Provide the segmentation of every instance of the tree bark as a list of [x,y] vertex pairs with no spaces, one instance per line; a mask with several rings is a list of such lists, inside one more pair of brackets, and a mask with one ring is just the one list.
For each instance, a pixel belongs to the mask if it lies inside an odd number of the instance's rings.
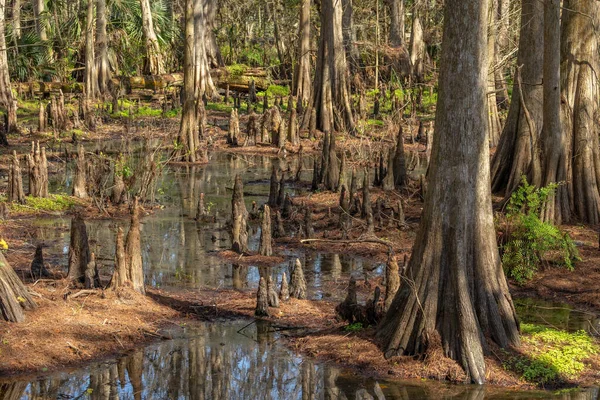
[[[341,0],[342,6],[342,33],[345,52],[350,71],[354,72],[358,69],[360,56],[357,48],[355,44],[356,40],[355,27],[354,29],[353,6],[353,0]],[[339,2],[339,0],[334,1]]]
[[225,65],[223,60],[216,39],[215,32],[215,23],[218,7],[218,0],[202,0],[206,26],[205,33],[206,41],[205,39],[206,53],[210,67],[215,68],[221,67]]
[[87,231],[85,223],[81,215],[77,215],[72,219],[71,223],[70,244],[68,254],[68,278],[72,280],[82,281],[85,275],[85,271],[88,263],[90,260],[90,252]]
[[98,93],[98,76],[96,68],[96,64],[94,46],[94,19],[95,0],[88,0],[87,7],[86,21],[85,50],[85,99],[89,107],[89,102],[95,99]]
[[15,150],[13,152],[9,168],[8,187],[8,201],[23,204],[25,203],[25,197],[22,180],[22,174],[20,166],[20,162]]
[[244,203],[243,188],[243,184],[240,176],[236,174],[232,198],[232,249],[240,254],[248,251],[248,241],[247,222],[248,212]]
[[320,32],[314,83],[311,104],[315,108],[317,115],[317,129],[328,132],[333,130],[354,132],[354,120],[351,109],[347,77],[348,71],[346,57],[343,44],[342,23],[342,3],[337,0],[323,0],[321,7],[321,32]]
[[485,382],[485,364],[486,338],[490,338],[500,346],[519,345],[517,319],[499,257],[493,220],[489,171],[489,151],[486,110],[487,46],[487,1],[469,0],[446,0],[445,5],[442,50],[440,64],[439,92],[436,116],[432,160],[429,171],[429,188],[426,195],[422,218],[407,270],[402,278],[402,284],[379,328],[378,336],[382,340],[387,357],[399,354],[419,354],[434,346],[438,336],[445,355],[458,361],[463,367],[472,382],[481,383]]
[[[162,57],[157,37],[154,28],[151,10],[150,0],[140,0],[140,3],[142,15],[142,29],[146,50],[146,58],[144,68],[144,73],[151,75],[159,75],[164,73],[164,69]],[[186,0],[186,8],[188,3],[193,0]]]
[[5,122],[7,123],[5,129],[7,133],[17,132],[17,102],[13,95],[11,87],[7,53],[7,46],[5,36],[6,0],[0,0],[0,107],[3,108],[6,114]]
[[[195,137],[196,129],[196,109],[195,84],[194,51],[194,0],[185,0],[185,10],[184,67],[183,106],[178,138],[177,137],[178,148],[175,153],[175,157],[181,161],[188,162],[196,162],[196,141]],[[148,0],[140,0],[143,2]]]
[[207,0],[194,0],[193,8],[194,16],[194,41],[195,63],[196,82],[195,86],[197,90],[196,93],[196,98],[199,103],[204,94],[208,98],[218,97],[217,90],[210,74],[210,67],[207,52],[207,45],[208,44],[207,35],[209,37],[207,20],[203,6]]
[[25,318],[23,310],[30,310],[37,307],[27,289],[5,258],[3,253],[0,251],[0,314],[3,320],[14,322],[23,322]]
[[75,167],[75,171],[73,181],[73,196],[84,199],[88,197],[86,186],[86,166],[85,155],[83,145],[79,145],[78,149],[76,162]]
[[264,277],[260,277],[259,286],[257,292],[257,302],[255,310],[255,316],[264,317],[269,317],[268,306],[268,293],[267,284]]
[[306,299],[306,283],[302,266],[300,259],[296,258],[293,269],[291,273],[290,281],[290,297],[301,299]]
[[96,9],[96,45],[97,49],[96,66],[96,71],[98,79],[98,91],[102,94],[108,93],[108,85],[111,78],[110,64],[108,58],[107,20],[106,0],[97,0]]
[[566,136],[572,138],[571,154],[572,160],[572,204],[573,210],[580,221],[593,224],[600,223],[600,159],[598,138],[599,86],[597,74],[599,69],[597,29],[600,9],[598,2],[581,0],[566,0],[563,5],[561,41],[561,89],[563,129]]
[[541,134],[542,149],[544,156],[543,163],[542,182],[543,186],[562,182],[548,200],[543,210],[542,218],[546,221],[557,224],[570,221],[571,209],[568,187],[566,183],[567,179],[567,174],[570,164],[568,153],[571,144],[568,132],[564,131],[561,120],[560,54],[560,0],[546,0],[544,4],[544,39],[543,72],[543,126]]
[[310,72],[311,68],[310,61],[311,61],[310,44],[310,14],[311,0],[302,0],[301,6],[298,36],[298,49],[296,69],[294,75],[294,94],[297,99],[297,108],[305,107],[310,100],[311,94],[311,76]]
[[413,17],[409,51],[413,78],[418,82],[422,82],[424,78],[424,68],[426,53],[423,28],[421,22],[421,15],[420,4],[415,4],[413,11]]
[[124,239],[124,233],[122,228],[118,227],[116,236],[115,253],[115,264],[113,273],[110,284],[110,288],[113,290],[116,290],[125,286],[130,281],[129,274],[125,252]]
[[15,43],[18,43],[18,39],[22,38],[21,23],[21,0],[13,0],[12,7],[12,20]]
[[133,289],[139,293],[145,294],[144,276],[141,249],[140,218],[140,209],[137,198],[135,198],[132,206],[130,226],[126,239],[125,246],[125,258],[128,271],[128,277],[131,282]]
[[259,250],[259,254],[263,256],[272,256],[272,249],[271,226],[271,216],[270,207],[265,204],[262,218],[261,229],[260,243]]
[[507,199],[518,186],[523,175],[527,176],[529,181],[537,186],[541,183],[538,176],[539,166],[538,142],[543,121],[543,3],[536,0],[524,0],[522,5],[520,38],[517,60],[517,68],[522,67],[515,75],[515,80],[510,107],[506,122],[491,164],[492,192],[503,193]]
[[404,34],[405,30],[404,15],[404,0],[385,0],[388,7],[390,11],[390,25],[389,42],[392,47],[398,47],[404,45]]

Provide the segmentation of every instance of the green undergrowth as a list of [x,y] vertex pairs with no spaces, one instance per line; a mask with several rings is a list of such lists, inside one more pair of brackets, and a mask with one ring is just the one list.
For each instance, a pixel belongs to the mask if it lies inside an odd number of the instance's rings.
[[520,284],[532,278],[540,266],[558,265],[573,271],[575,262],[580,260],[578,251],[570,236],[551,223],[542,220],[541,215],[547,202],[558,188],[556,184],[541,188],[537,188],[527,182],[523,176],[521,185],[512,195],[506,209],[506,216],[501,218],[500,229],[502,236],[501,248],[503,253],[502,261],[506,274]]
[[362,323],[358,322],[357,322],[345,326],[343,329],[348,332],[358,332],[364,329]]
[[[78,200],[71,196],[60,194],[50,194],[48,198],[41,198],[29,196],[25,197],[25,204],[12,203],[10,206],[11,211],[19,213],[55,212],[59,212],[66,211],[78,204]],[[6,198],[3,198],[2,201],[6,201]]]
[[525,381],[541,386],[547,386],[560,383],[569,380],[574,380],[580,377],[587,367],[586,360],[598,354],[600,348],[597,342],[584,331],[580,331],[572,333],[543,326],[531,324],[521,324],[522,341],[527,354],[510,357],[504,364],[505,368],[517,372]]

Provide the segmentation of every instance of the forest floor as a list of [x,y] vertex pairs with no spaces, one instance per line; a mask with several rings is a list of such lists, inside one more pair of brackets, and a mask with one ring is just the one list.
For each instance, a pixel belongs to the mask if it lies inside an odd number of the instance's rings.
[[[71,198],[70,206],[56,210],[13,210],[9,219],[0,222],[0,237],[10,242],[6,257],[34,294],[39,309],[27,313],[27,322],[20,324],[0,323],[0,375],[41,374],[65,367],[74,367],[94,360],[103,359],[151,341],[169,338],[177,327],[196,322],[235,318],[253,318],[256,299],[256,291],[225,289],[181,290],[176,293],[150,288],[145,297],[126,289],[115,293],[108,290],[85,293],[73,288],[64,278],[64,268],[57,266],[51,270],[56,279],[36,281],[30,278],[28,271],[35,250],[31,243],[33,220],[38,213],[64,214],[83,206],[88,218],[122,218],[128,214],[125,207],[100,211],[91,203],[81,203]],[[457,363],[444,357],[440,348],[432,348],[423,358],[397,357],[385,360],[374,336],[374,328],[349,326],[335,316],[336,302],[328,300],[291,300],[271,309],[269,321],[281,328],[289,346],[296,351],[377,377],[434,379],[461,382],[465,380],[464,372]],[[386,263],[391,250],[401,265],[410,255],[422,207],[419,185],[415,181],[402,194],[371,189],[372,205],[380,198],[391,208],[402,198],[406,224],[399,226],[396,221],[375,217],[375,236],[365,235],[366,227],[364,220],[354,217],[344,241],[339,226],[338,193],[321,192],[293,199],[293,206],[311,205],[316,241],[306,242],[294,237],[276,239],[274,250],[299,247],[351,254]],[[522,285],[511,282],[511,291],[515,297],[532,297],[570,304],[581,309],[600,312],[600,255],[596,226],[569,225],[563,227],[577,243],[582,258],[573,271],[550,267],[543,269],[530,281]],[[533,339],[535,332],[524,332],[523,346],[518,350],[503,351],[492,346],[487,361],[489,383],[505,387],[532,388],[536,385],[524,379],[522,371],[511,367],[521,362],[535,360],[543,346]],[[94,133],[86,133],[81,140],[101,140],[145,136],[149,138],[163,137],[167,143],[177,128],[177,119],[149,119],[145,122],[137,122],[136,130],[124,127],[122,121],[104,125]],[[585,360],[585,370],[576,376],[562,376],[546,385],[552,387],[586,386],[600,383],[600,355],[591,353]],[[276,154],[279,150],[263,146],[228,148],[224,142],[227,113],[211,113],[214,150],[267,154]],[[371,296],[380,279],[357,281],[360,300]],[[50,142],[58,140],[53,135],[31,134],[9,140],[15,145],[24,145],[36,138]],[[354,152],[369,140],[361,137],[339,142],[338,146]],[[295,229],[302,224],[303,214],[294,211],[285,228]],[[277,257],[263,259],[255,255],[246,255],[238,262],[281,262]],[[318,151],[317,142],[305,139],[302,144],[304,151]],[[386,132],[377,131],[373,146],[384,145]],[[7,150],[0,153],[0,169],[6,167]],[[423,144],[407,145],[407,150],[424,151]],[[345,293],[346,284],[327,289]],[[224,259],[240,257],[229,252],[221,252]],[[297,152],[298,148],[288,147],[289,154]],[[414,132],[414,126],[404,131]]]

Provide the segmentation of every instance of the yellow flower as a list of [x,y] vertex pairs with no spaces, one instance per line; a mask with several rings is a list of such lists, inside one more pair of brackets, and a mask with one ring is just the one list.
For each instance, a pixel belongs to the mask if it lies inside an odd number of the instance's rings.
[[9,249],[8,248],[8,245],[6,241],[4,239],[0,238],[0,249],[5,250]]

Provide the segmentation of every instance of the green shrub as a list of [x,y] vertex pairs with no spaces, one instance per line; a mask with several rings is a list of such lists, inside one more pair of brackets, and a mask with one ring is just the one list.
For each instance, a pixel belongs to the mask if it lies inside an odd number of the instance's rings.
[[539,189],[529,184],[524,176],[521,185],[512,195],[506,209],[506,216],[505,243],[502,247],[503,252],[502,261],[507,275],[520,283],[532,278],[540,265],[552,262],[570,270],[574,269],[574,262],[580,260],[578,252],[572,239],[565,233],[552,224],[541,220],[540,215],[548,199],[554,192],[558,185],[554,184]]
[[250,68],[246,65],[242,64],[234,64],[226,67],[230,75],[234,77],[237,76],[241,76]]
[[275,85],[270,85],[267,90],[267,94],[271,97],[277,96],[284,97],[289,96],[290,92],[290,91],[289,87],[285,86]]

